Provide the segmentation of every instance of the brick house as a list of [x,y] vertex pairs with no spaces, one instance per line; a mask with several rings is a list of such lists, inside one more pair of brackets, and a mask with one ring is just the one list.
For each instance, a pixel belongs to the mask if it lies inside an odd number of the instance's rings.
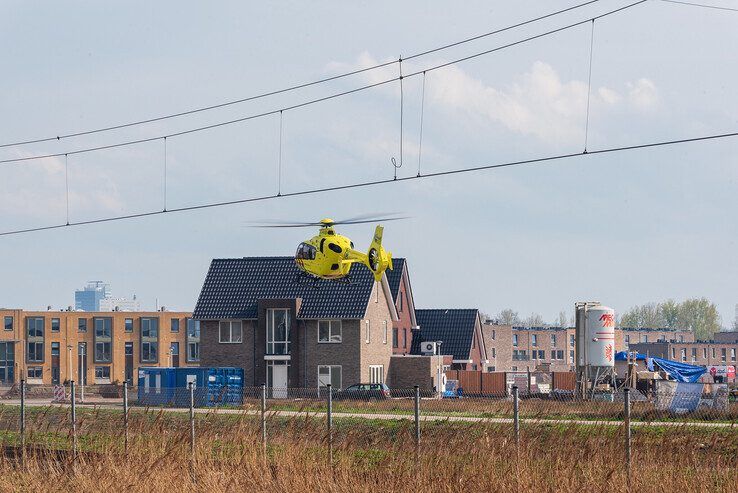
[[266,383],[273,393],[288,387],[315,388],[331,383],[337,389],[361,382],[385,382],[392,354],[392,325],[398,319],[386,275],[381,282],[375,282],[371,273],[362,265],[353,265],[349,282],[301,279],[293,257],[247,257],[243,258],[213,260],[201,291],[193,316],[201,322],[201,341],[200,354],[202,366],[233,366],[244,368],[246,386],[254,386]]
[[440,342],[439,354],[452,356],[452,370],[482,370],[488,364],[487,355],[481,329],[482,325],[478,309],[421,309],[416,311],[416,318],[420,329],[414,338],[411,353],[415,355],[421,354],[421,342]]
[[406,259],[402,258],[395,258],[393,261],[393,269],[386,271],[387,278],[392,296],[398,316],[397,320],[393,322],[392,346],[394,354],[409,354],[411,350],[413,334],[417,331],[417,323],[415,313],[415,308]]

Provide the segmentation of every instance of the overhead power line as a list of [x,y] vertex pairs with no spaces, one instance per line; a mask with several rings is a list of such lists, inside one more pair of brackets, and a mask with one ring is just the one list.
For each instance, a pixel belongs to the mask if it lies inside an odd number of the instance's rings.
[[417,76],[455,64],[463,62],[535,40],[577,27],[620,12],[644,3],[649,0],[640,0],[616,9],[570,24],[493,48],[485,50],[417,71],[389,78],[385,80],[284,107],[247,116],[189,129],[177,132],[105,145],[78,149],[64,152],[45,154],[14,158],[0,160],[0,164],[4,164],[73,155],[145,143],[168,138],[176,137],[238,123],[308,106],[384,85],[404,79]]
[[[181,117],[239,104],[293,91],[337,80],[399,63],[398,59],[328,77],[246,97],[159,116],[77,132],[59,134],[59,135],[0,144],[0,148],[19,146],[53,141],[111,131]],[[579,4],[511,25],[418,53],[405,57],[404,60],[409,60],[424,56],[475,41],[552,17],[590,5],[601,0],[590,0]]]
[[605,148],[582,152],[553,155],[537,158],[476,166],[416,175],[412,176],[369,181],[289,192],[225,201],[207,203],[125,215],[113,216],[104,218],[73,222],[1,232],[0,236],[6,236],[57,229],[73,226],[79,226],[140,218],[178,212],[183,212],[276,199],[367,187],[414,180],[475,172],[527,165],[535,165],[574,158],[675,145],[738,137],[738,131],[728,133],[716,134],[687,138]]
[[660,0],[664,2],[678,4],[696,7],[728,11],[738,12],[738,8],[734,8],[719,6],[698,3],[682,1],[678,0]]

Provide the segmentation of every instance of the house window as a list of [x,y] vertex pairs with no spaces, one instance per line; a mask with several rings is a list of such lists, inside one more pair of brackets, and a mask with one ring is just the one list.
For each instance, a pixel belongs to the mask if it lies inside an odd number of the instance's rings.
[[532,334],[531,339],[531,344],[533,347],[537,347],[538,343],[538,338],[537,334]]
[[4,319],[4,330],[8,331],[12,331],[13,329],[13,317],[11,316],[5,316]]
[[44,318],[40,317],[29,317],[27,320],[27,362],[44,362]]
[[570,335],[569,338],[569,343],[570,347],[575,347],[575,337],[574,335]]
[[693,362],[696,361],[697,357],[697,348],[692,348],[691,351],[691,359]]
[[95,366],[95,384],[103,384],[110,383],[110,366]]
[[339,320],[334,320],[332,321],[318,321],[318,342],[323,343],[342,343],[342,322]]
[[112,318],[94,318],[94,329],[95,327],[94,342],[95,347],[94,356],[94,362],[99,363],[107,363],[112,362]]
[[242,321],[219,321],[219,343],[242,343]]
[[172,320],[171,318],[171,332],[179,332],[180,322],[180,320],[178,319],[173,318]]
[[624,338],[625,345],[628,346],[630,342],[630,335],[625,335]]
[[326,387],[329,383],[333,389],[340,389],[342,386],[342,367],[339,365],[320,365],[318,368],[318,388]]
[[494,348],[491,348],[491,356],[492,358],[496,358],[496,348],[492,347]]
[[60,330],[60,319],[58,318],[52,318],[51,321],[51,331],[54,332],[59,332]]
[[290,355],[290,323],[289,310],[285,309],[267,309],[267,336],[266,341],[267,343],[266,354],[273,355]]
[[398,348],[399,344],[398,330],[397,328],[393,328],[393,340],[392,345],[393,343],[393,348]]
[[686,348],[682,348],[681,351],[681,358],[683,362],[686,362],[687,358],[687,352]]
[[736,350],[735,348],[731,348],[730,350],[731,356],[731,361],[736,361]]
[[495,370],[495,366],[488,366],[487,368],[487,372],[494,372]]
[[81,332],[87,332],[87,319],[83,318],[79,318],[78,321],[78,331]]
[[574,350],[570,350],[569,353],[569,362],[570,364],[574,364]]
[[29,366],[27,369],[27,378],[30,380],[41,380],[43,375],[43,367],[39,366]]
[[384,383],[384,369],[383,365],[369,365],[370,382],[368,383],[375,384],[380,384]]
[[187,333],[187,362],[195,362],[199,361],[200,329],[200,321],[190,318],[186,319]]
[[721,351],[721,360],[722,362],[726,362],[726,354],[727,352],[726,348],[722,348]]
[[133,332],[133,319],[131,318],[126,318],[125,321],[125,332]]
[[671,351],[671,355],[672,359],[675,359],[676,355],[675,348],[672,348]]
[[519,346],[518,345],[518,334],[513,334],[512,338],[512,345],[515,347]]
[[708,352],[707,348],[703,348],[703,359],[707,359],[708,357]]
[[492,329],[491,334],[491,339],[494,340],[495,340],[496,336],[496,330],[494,329]]
[[401,312],[403,311],[403,293],[404,292],[400,291],[399,302],[399,306],[398,311]]
[[371,340],[371,329],[370,320],[366,320],[365,323],[365,342],[370,344]]
[[682,342],[684,342],[684,336],[682,335],[679,336],[679,341]]
[[553,334],[551,336],[551,346],[554,347],[556,346],[556,336],[557,335]]
[[383,344],[387,344],[388,340],[388,325],[386,320],[384,321],[383,322]]
[[159,325],[159,319],[154,317],[150,318],[140,318],[141,332],[141,349],[140,354],[141,362],[158,362]]
[[408,330],[409,329],[405,328],[403,330],[403,348],[407,348],[407,344],[408,336],[407,338]]
[[716,356],[716,348],[713,347],[712,350],[712,358],[715,358]]
[[641,340],[640,342],[644,343],[648,343],[648,335],[643,335],[641,336]]
[[538,359],[543,360],[545,360],[545,351],[543,350],[538,350]]

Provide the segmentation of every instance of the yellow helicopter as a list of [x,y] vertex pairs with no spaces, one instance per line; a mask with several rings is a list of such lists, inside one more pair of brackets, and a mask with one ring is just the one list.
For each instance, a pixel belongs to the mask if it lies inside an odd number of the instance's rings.
[[405,219],[401,217],[392,218],[370,219],[357,218],[341,221],[335,221],[327,217],[316,223],[306,223],[263,225],[256,226],[273,228],[288,227],[320,227],[317,235],[299,244],[295,256],[295,261],[299,269],[304,273],[315,278],[334,280],[344,279],[348,276],[353,264],[358,262],[368,267],[373,274],[376,281],[380,281],[383,273],[387,268],[392,269],[392,255],[382,247],[383,226],[376,225],[374,236],[366,254],[354,249],[354,243],[347,237],[336,233],[334,226],[338,225],[367,223],[378,221],[388,221]]

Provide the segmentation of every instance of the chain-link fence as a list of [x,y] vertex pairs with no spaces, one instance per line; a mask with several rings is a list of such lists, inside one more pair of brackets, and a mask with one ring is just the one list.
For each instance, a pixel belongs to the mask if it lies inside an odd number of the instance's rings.
[[5,393],[0,401],[0,426],[4,448],[22,462],[30,454],[61,454],[76,461],[95,454],[119,453],[127,456],[132,450],[165,450],[175,446],[189,451],[192,461],[203,447],[223,447],[224,438],[238,432],[251,438],[265,457],[291,440],[316,442],[326,452],[329,464],[359,442],[373,444],[392,430],[391,446],[410,446],[418,460],[442,445],[451,429],[472,437],[486,436],[501,443],[513,453],[515,462],[542,460],[541,447],[552,440],[569,441],[579,438],[587,447],[607,449],[621,459],[619,467],[629,475],[634,460],[645,460],[664,446],[664,435],[676,446],[697,447],[704,460],[732,461],[735,467],[738,456],[738,403],[734,392],[724,386],[704,385],[699,393],[668,386],[646,392],[628,389],[582,396],[570,393],[535,394],[521,391],[515,386],[505,393],[466,395],[462,392],[436,392],[419,389],[389,389],[379,384],[347,389],[314,389],[251,387],[213,387],[192,385],[185,388],[65,386],[17,386]]

